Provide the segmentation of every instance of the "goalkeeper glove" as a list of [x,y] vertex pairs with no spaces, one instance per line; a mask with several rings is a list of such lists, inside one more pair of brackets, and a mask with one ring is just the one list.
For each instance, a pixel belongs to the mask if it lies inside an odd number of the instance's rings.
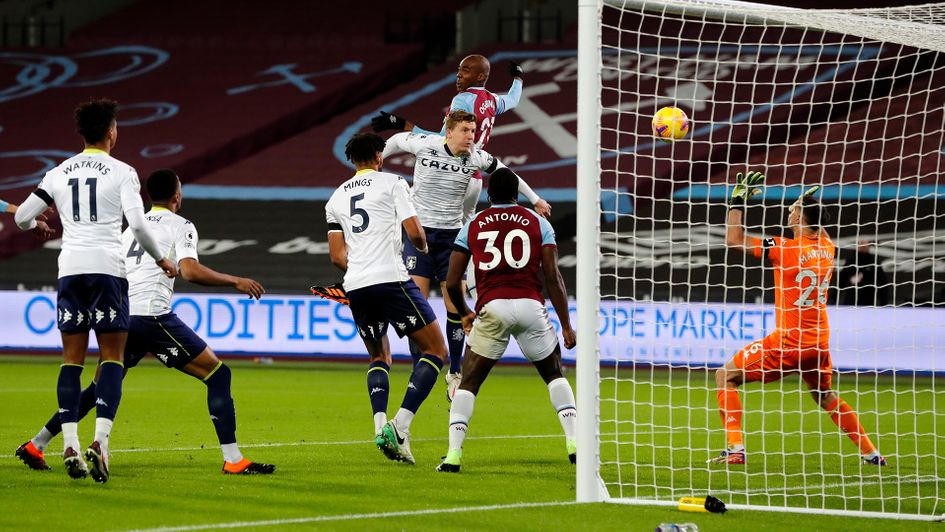
[[520,64],[513,61],[509,61],[508,66],[508,70],[511,77],[516,78],[524,79],[524,71]]
[[804,192],[802,195],[804,198],[813,196],[820,189],[820,185],[815,185]]
[[729,204],[730,208],[740,208],[747,202],[749,198],[761,192],[760,185],[763,183],[765,175],[760,172],[748,172],[746,175],[740,172],[736,174],[736,184],[732,193]]
[[406,119],[383,111],[380,111],[379,115],[372,118],[371,121],[371,125],[374,132],[379,132],[394,129],[394,130],[403,131],[406,125]]

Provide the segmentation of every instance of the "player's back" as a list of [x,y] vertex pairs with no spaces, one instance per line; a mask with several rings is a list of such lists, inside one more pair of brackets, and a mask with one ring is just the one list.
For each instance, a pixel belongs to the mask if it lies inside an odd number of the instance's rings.
[[78,274],[97,273],[125,277],[125,270],[120,251],[122,217],[127,199],[123,202],[123,188],[126,199],[132,190],[136,196],[141,187],[134,169],[100,150],[89,149],[68,159],[46,174],[39,187],[56,205],[63,227],[62,245],[59,260],[59,277]]
[[828,290],[834,267],[835,246],[825,232],[821,232],[817,237],[802,236],[796,239],[786,239],[782,242],[779,261],[775,264],[776,304],[777,322],[786,343],[803,347],[826,346],[829,339],[829,326],[826,308]]
[[554,245],[554,233],[549,222],[528,208],[511,204],[490,207],[476,214],[460,234],[456,242],[470,251],[474,268],[478,297],[476,305],[477,311],[490,301],[497,299],[515,299],[526,298],[544,302],[541,268],[542,249],[543,245]]
[[397,175],[371,170],[362,170],[341,185],[334,193],[326,205],[326,217],[329,223],[329,230],[343,230],[347,251],[348,268],[344,277],[344,288],[349,291],[380,283],[405,281],[409,278],[401,256],[403,248],[401,226],[404,220],[416,214],[409,200],[406,182]]
[[[122,250],[127,273],[130,314],[138,316],[157,316],[171,312],[170,303],[174,287],[174,279],[167,277],[162,270],[147,254],[136,240],[130,229],[126,229],[122,236]],[[150,232],[160,250],[168,250],[167,258],[176,265],[182,258],[189,257],[196,258],[197,234],[194,225],[186,219],[164,208],[154,207],[145,217]]]

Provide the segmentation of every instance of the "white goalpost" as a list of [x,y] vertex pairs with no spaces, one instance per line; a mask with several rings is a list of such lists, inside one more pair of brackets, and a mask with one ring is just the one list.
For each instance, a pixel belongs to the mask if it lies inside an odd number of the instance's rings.
[[[726,0],[579,0],[577,163],[577,386],[578,418],[577,501],[674,506],[680,497],[714,495],[733,508],[926,520],[945,520],[945,327],[945,41],[945,3],[876,9],[810,10]],[[744,211],[746,233],[757,237],[786,235],[787,209],[808,186],[820,185],[819,197],[833,220],[824,227],[838,248],[827,304],[834,389],[856,412],[865,431],[890,463],[886,468],[862,463],[857,446],[813,400],[797,374],[766,384],[750,383],[740,386],[747,464],[707,464],[727,444],[716,397],[715,371],[742,348],[774,331],[775,313],[771,264],[725,248],[725,221],[734,173],[755,170],[767,174],[763,191]],[[649,124],[654,113],[666,105],[683,109],[692,121],[688,137],[670,144],[656,140]],[[606,212],[599,199],[602,192],[630,198],[632,213]]]

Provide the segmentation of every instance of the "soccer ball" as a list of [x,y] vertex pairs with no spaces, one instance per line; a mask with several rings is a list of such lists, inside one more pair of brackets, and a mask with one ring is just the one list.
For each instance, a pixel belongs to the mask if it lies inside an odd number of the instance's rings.
[[661,140],[667,143],[684,138],[688,134],[690,127],[690,122],[685,112],[678,108],[674,107],[665,107],[656,112],[652,120],[652,126],[654,135]]

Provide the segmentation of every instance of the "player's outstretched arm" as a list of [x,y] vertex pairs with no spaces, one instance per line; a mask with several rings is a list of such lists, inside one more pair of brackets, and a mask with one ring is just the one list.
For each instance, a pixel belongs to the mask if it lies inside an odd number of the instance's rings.
[[[518,178],[518,190],[533,206],[536,212],[542,217],[547,218],[551,215],[552,208],[550,204],[539,196],[527,183],[520,175],[516,174]],[[490,174],[501,168],[508,168],[498,159],[485,152],[481,153],[485,154],[484,160],[488,161],[491,158],[494,162],[490,167],[481,169],[486,173]]]
[[190,282],[204,286],[230,286],[252,298],[259,299],[265,292],[263,286],[253,279],[234,276],[216,271],[203,265],[198,261],[189,257],[181,260],[179,266],[181,277]]
[[730,247],[746,253],[751,253],[753,248],[753,240],[745,235],[743,215],[747,201],[753,196],[760,193],[765,176],[760,172],[749,172],[745,174],[740,172],[735,175],[735,185],[729,203],[729,209],[726,222],[726,245]]
[[464,295],[463,282],[463,276],[466,271],[470,258],[470,254],[464,250],[454,249],[451,254],[450,259],[446,282],[447,297],[451,300],[455,308],[459,311],[465,332],[469,334],[476,314],[467,306]]
[[565,283],[558,267],[558,254],[556,246],[547,245],[542,247],[542,266],[546,288],[561,325],[565,347],[570,349],[576,346],[576,334],[571,325]]

